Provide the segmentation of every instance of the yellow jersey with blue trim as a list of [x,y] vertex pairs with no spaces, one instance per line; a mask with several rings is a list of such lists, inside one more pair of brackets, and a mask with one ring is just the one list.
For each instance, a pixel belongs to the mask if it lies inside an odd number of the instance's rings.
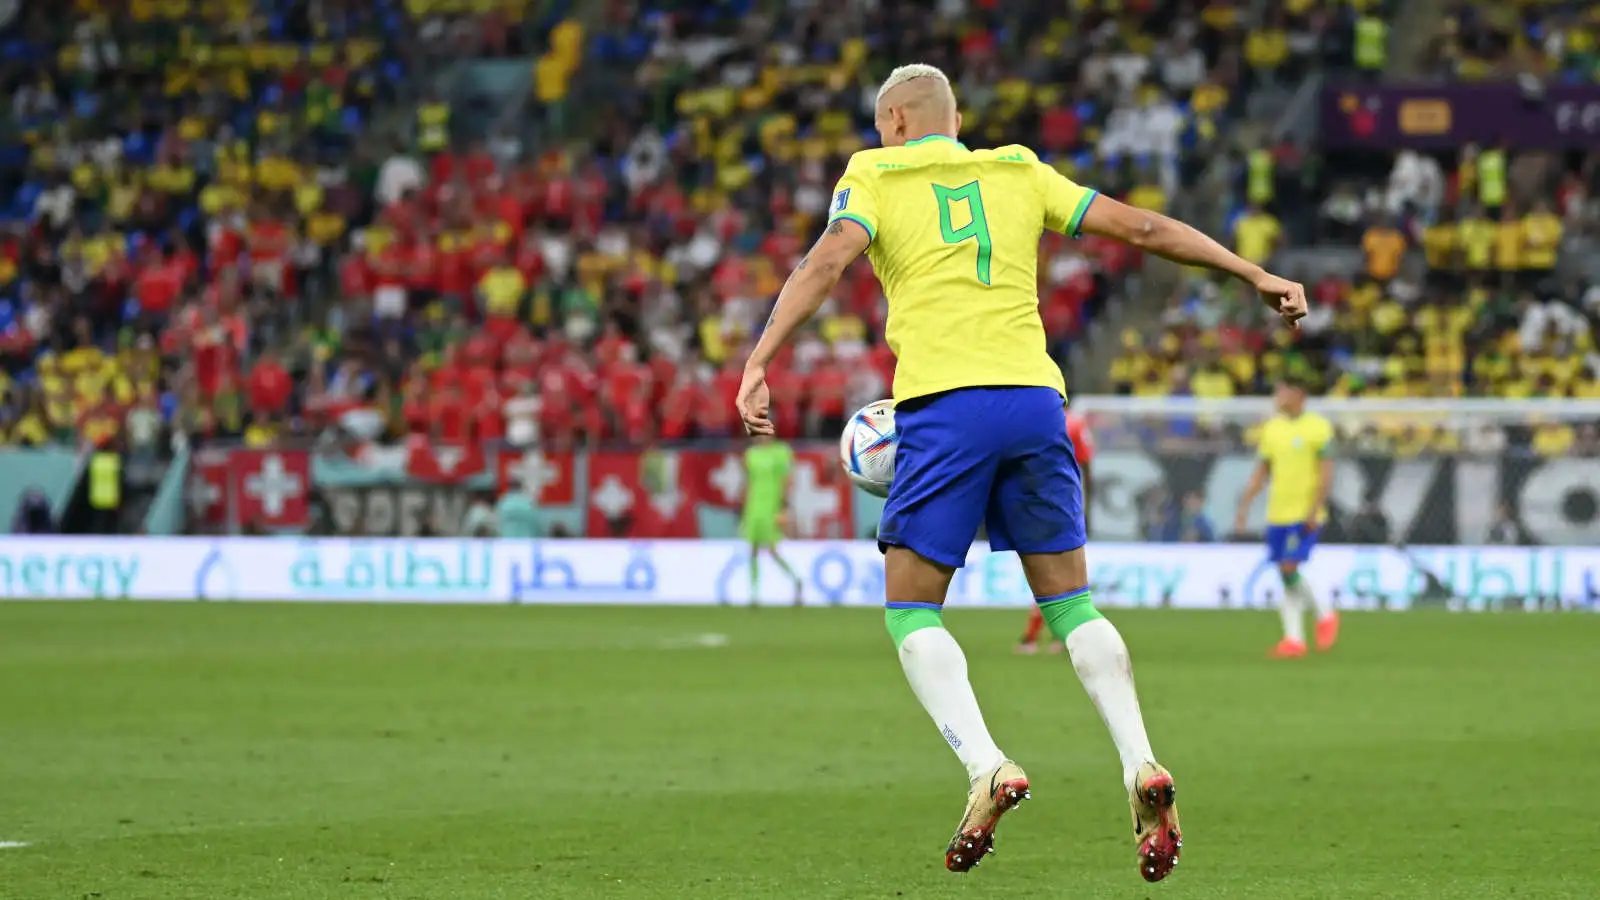
[[1267,421],[1261,431],[1258,447],[1259,457],[1269,465],[1270,475],[1266,519],[1268,525],[1291,525],[1303,523],[1312,516],[1320,475],[1320,462],[1332,449],[1334,430],[1330,420],[1316,413],[1303,412],[1297,416],[1277,415]]
[[959,388],[993,386],[1046,386],[1066,394],[1061,368],[1048,354],[1037,294],[1039,241],[1047,228],[1077,237],[1083,216],[1098,193],[1071,181],[1041,161],[1031,149],[1016,145],[973,151],[953,139],[935,134],[897,147],[862,150],[854,154],[834,191],[828,222],[847,220],[865,229],[871,241],[867,253],[888,300],[886,338],[897,359],[892,395],[897,402]]

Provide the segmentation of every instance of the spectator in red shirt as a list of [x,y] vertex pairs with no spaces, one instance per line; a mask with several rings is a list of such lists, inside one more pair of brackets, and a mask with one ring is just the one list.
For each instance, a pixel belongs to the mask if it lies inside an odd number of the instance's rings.
[[338,269],[338,281],[341,294],[347,301],[357,302],[367,300],[374,287],[374,275],[365,256],[359,253],[350,253],[341,260]]
[[205,305],[198,311],[199,323],[189,331],[195,379],[203,396],[209,398],[216,394],[224,379],[233,377],[237,371],[244,323],[236,316],[222,317],[216,307]]
[[592,355],[599,369],[604,372],[620,361],[627,350],[633,347],[632,343],[622,332],[615,320],[608,320],[603,327],[601,334],[594,344],[592,350]]
[[473,413],[461,388],[453,384],[448,384],[434,396],[430,413],[432,426],[430,430],[433,440],[448,445],[464,445],[471,437],[471,425]]
[[402,387],[401,418],[407,434],[425,434],[430,430],[432,408],[427,378],[420,364],[413,364]]
[[828,434],[842,434],[848,413],[845,409],[849,379],[845,367],[831,352],[820,360],[808,380],[810,396],[810,414],[813,432]]
[[666,440],[678,440],[690,437],[694,432],[696,410],[703,404],[703,395],[698,384],[688,370],[684,370],[667,389],[662,404],[662,417],[660,436]]
[[251,277],[255,285],[281,296],[294,294],[289,263],[295,237],[293,231],[280,215],[275,214],[266,204],[259,204],[248,226],[246,244],[250,257]]
[[133,292],[142,314],[156,327],[161,327],[169,316],[182,291],[188,275],[183,262],[174,255],[165,255],[152,243],[147,260],[134,279]]
[[[479,387],[475,403],[473,403],[471,428],[474,440],[485,443],[493,443],[501,441],[506,437],[506,423],[503,409],[504,405],[504,397],[492,381]],[[488,375],[492,380],[493,373],[489,371]]]
[[247,392],[251,413],[270,418],[287,412],[293,388],[293,381],[287,369],[283,365],[275,352],[267,351],[260,356],[251,369],[247,381]]
[[434,236],[427,233],[419,233],[401,247],[403,269],[411,306],[415,308],[425,305],[438,295],[440,288],[442,261]]
[[464,230],[451,227],[440,231],[435,238],[435,245],[438,256],[438,293],[454,308],[464,308],[473,291],[476,278]]

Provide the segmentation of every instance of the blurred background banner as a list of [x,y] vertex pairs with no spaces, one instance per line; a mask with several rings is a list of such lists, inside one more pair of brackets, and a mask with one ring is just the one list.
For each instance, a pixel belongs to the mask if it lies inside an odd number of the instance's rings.
[[[406,446],[361,445],[348,452],[285,448],[270,450],[210,448],[198,454],[188,473],[191,530],[209,533],[307,533],[402,537],[471,535],[474,506],[491,506],[507,492],[527,492],[536,506],[544,534],[557,537],[726,538],[736,537],[745,479],[740,447],[679,449],[542,452],[513,449],[474,449],[414,441]],[[833,444],[797,446],[786,523],[796,538],[846,537],[873,529],[877,508],[869,503],[858,518],[852,504],[858,496],[840,470]]]
[[[1582,546],[1600,543],[1600,479],[1594,459],[1542,459],[1519,454],[1486,458],[1457,454],[1408,458],[1386,455],[1337,457],[1329,513],[1319,541],[1329,543],[1483,544]],[[1091,507],[1092,537],[1098,540],[1225,541],[1244,488],[1258,460],[1252,452],[1150,451],[1105,451],[1096,459]],[[1265,502],[1259,499],[1249,518],[1251,529],[1260,531]]]
[[1593,148],[1600,140],[1600,84],[1556,84],[1501,82],[1485,84],[1437,84],[1422,86],[1343,84],[1325,86],[1321,99],[1321,139],[1328,147],[1348,149],[1451,148],[1471,143],[1554,150]]
[[[1594,546],[1600,541],[1600,405],[1591,400],[1464,398],[1320,398],[1309,405],[1335,427],[1333,480],[1321,540],[1328,543]],[[1207,542],[1229,540],[1240,496],[1259,460],[1255,448],[1260,427],[1273,410],[1267,398],[1170,396],[1118,397],[1088,396],[1072,402],[1093,430],[1098,451],[1089,470],[1090,537],[1097,541]],[[1259,501],[1246,519],[1252,537],[1264,527],[1264,502]]]
[[[283,538],[130,538],[114,542],[82,537],[24,537],[0,544],[0,599],[108,599],[397,603],[749,605],[749,565],[771,566],[770,559],[753,562],[747,544],[736,540],[539,540]],[[1453,609],[1593,609],[1600,600],[1600,548],[1402,547],[1339,545],[1322,548],[1305,569],[1308,578],[1345,608],[1404,609],[1432,602]],[[1098,603],[1109,607],[1258,608],[1274,604],[1279,581],[1259,544],[1177,545],[1109,542],[1095,545],[1090,558],[1090,580]],[[800,576],[806,605],[873,606],[883,603],[883,558],[872,541],[794,541],[784,551]],[[975,542],[951,585],[948,603],[958,607],[1027,607],[1033,602],[1018,559],[1012,553],[995,553]],[[762,602],[788,604],[791,594],[769,591]]]
[[[570,2],[313,4],[254,0],[230,4],[140,3],[127,17],[92,1],[67,18],[38,5],[0,3],[6,103],[0,105],[0,506],[17,532],[170,536],[737,538],[745,498],[743,449],[732,398],[779,289],[824,225],[835,184],[853,153],[876,146],[875,92],[894,65],[920,59],[951,74],[969,147],[1028,146],[1049,167],[1109,198],[1195,224],[1256,264],[1306,284],[1312,303],[1299,331],[1283,330],[1244,283],[1166,263],[1114,240],[1047,234],[1039,247],[1038,309],[1046,343],[1099,447],[1087,488],[1094,541],[1222,542],[1275,384],[1291,376],[1336,406],[1340,434],[1327,542],[1595,545],[1598,502],[1585,473],[1600,464],[1600,23],[1594,4],[1107,2]],[[873,539],[882,502],[847,487],[833,450],[849,411],[888,395],[895,370],[882,285],[862,258],[769,369],[778,436],[797,450],[783,529],[795,539]]]
[[[546,533],[561,536],[664,538],[735,538],[745,475],[736,452],[701,450],[489,454],[485,465],[445,482],[343,459],[325,460],[307,451],[238,451],[209,450],[190,470],[191,525],[213,533],[242,533],[246,521],[267,532],[409,537],[468,535],[473,505],[493,502],[498,494],[532,484]],[[1593,457],[1551,458],[1513,449],[1488,454],[1420,447],[1365,452],[1351,444],[1337,459],[1324,542],[1349,543],[1600,545],[1600,466]],[[1091,537],[1109,541],[1211,542],[1225,540],[1240,494],[1258,460],[1245,437],[1209,442],[1175,439],[1150,446],[1120,446],[1124,433],[1102,426],[1104,444],[1091,469]],[[871,537],[882,502],[852,489],[838,474],[831,445],[797,446],[797,475],[790,487],[789,529],[798,538]],[[1260,502],[1248,522],[1260,529]]]

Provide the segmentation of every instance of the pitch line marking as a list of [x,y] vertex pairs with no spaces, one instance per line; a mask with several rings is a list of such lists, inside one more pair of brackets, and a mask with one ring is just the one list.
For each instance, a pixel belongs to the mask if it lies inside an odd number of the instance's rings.
[[669,639],[659,642],[658,648],[664,650],[699,649],[709,649],[727,646],[730,638],[725,634],[717,633],[701,633]]

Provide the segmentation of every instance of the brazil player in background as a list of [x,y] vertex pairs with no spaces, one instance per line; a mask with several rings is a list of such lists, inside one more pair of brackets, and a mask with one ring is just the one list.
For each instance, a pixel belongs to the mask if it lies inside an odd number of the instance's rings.
[[765,551],[793,583],[793,603],[797,606],[802,602],[802,582],[789,563],[778,554],[777,547],[783,536],[784,517],[793,462],[792,452],[788,445],[769,434],[757,437],[745,451],[744,460],[746,471],[745,496],[741,522],[741,533],[750,544],[750,603],[757,606],[759,597],[760,575],[759,557]]
[[1284,635],[1272,652],[1278,658],[1297,658],[1306,654],[1303,616],[1308,609],[1316,611],[1315,635],[1317,650],[1328,651],[1338,638],[1339,618],[1330,598],[1318,598],[1300,571],[1315,546],[1331,484],[1333,427],[1325,417],[1305,410],[1306,390],[1301,383],[1287,379],[1277,386],[1274,397],[1277,413],[1262,426],[1258,447],[1259,462],[1241,496],[1235,522],[1235,533],[1244,532],[1250,508],[1261,491],[1270,481],[1264,534],[1270,561],[1278,566],[1284,590],[1280,611]]
[[965,813],[944,857],[950,871],[968,871],[990,851],[998,819],[1027,795],[1029,779],[992,739],[970,684],[963,650],[942,624],[942,606],[954,571],[963,565],[980,523],[986,523],[991,547],[1016,551],[1049,629],[1064,644],[1080,679],[1112,735],[1133,814],[1139,872],[1149,881],[1165,877],[1177,862],[1181,842],[1172,775],[1155,761],[1141,713],[1126,646],[1117,629],[1095,609],[1089,593],[1079,473],[1066,433],[1063,372],[1048,355],[1036,295],[1038,246],[1043,230],[1106,235],[1179,262],[1218,268],[1251,283],[1270,306],[1292,324],[1306,313],[1303,287],[1266,273],[1195,230],[1164,216],[1129,207],[1069,181],[1020,145],[972,151],[957,141],[961,118],[947,77],[936,68],[918,64],[895,69],[878,92],[875,123],[884,147],[855,153],[837,185],[824,232],[784,285],[765,329],[747,362],[736,403],[748,433],[772,435],[766,369],[779,350],[823,303],[848,265],[866,252],[888,298],[887,340],[896,357],[896,472],[879,528],[879,543],[885,554],[886,625],[913,691],[965,768],[969,783]]

